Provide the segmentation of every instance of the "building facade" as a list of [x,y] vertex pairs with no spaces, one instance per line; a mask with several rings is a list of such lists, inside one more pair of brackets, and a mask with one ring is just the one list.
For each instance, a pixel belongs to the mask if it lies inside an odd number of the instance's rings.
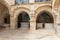
[[40,29],[51,29],[49,30],[53,29],[58,32],[59,32],[60,28],[60,0],[0,0],[0,26],[4,26],[11,29],[17,29],[24,25],[27,26],[29,26],[29,30],[32,31]]

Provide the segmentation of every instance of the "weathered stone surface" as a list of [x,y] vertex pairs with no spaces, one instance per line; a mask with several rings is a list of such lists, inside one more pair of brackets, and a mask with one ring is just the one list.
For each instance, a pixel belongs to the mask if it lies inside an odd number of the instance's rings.
[[[29,0],[29,3],[28,4],[19,4],[19,5],[15,4],[15,0],[0,0],[0,25],[1,26],[0,29],[4,29],[4,31],[3,30],[0,32],[0,40],[44,40],[45,39],[45,40],[48,40],[51,39],[52,40],[54,39],[54,40],[59,40],[59,38],[57,37],[57,35],[60,35],[60,25],[57,25],[58,23],[60,23],[60,10],[58,10],[59,6],[60,3],[59,3],[59,0],[54,1],[54,0],[49,2],[39,2],[37,3],[37,2],[35,3],[35,1],[34,0]],[[53,23],[52,24],[49,24],[47,23],[45,24],[45,28],[42,28],[42,29],[36,29],[37,28],[37,23],[36,20],[37,20],[37,17],[38,15],[42,14],[41,12],[46,11],[48,15],[49,14],[50,18],[52,16],[53,18],[52,19],[53,19]],[[29,20],[29,28],[25,25],[26,27],[21,27],[21,28],[17,29],[17,26],[18,26],[18,16],[19,16],[19,14],[21,14],[22,12],[26,12],[29,16],[30,17],[30,20]],[[8,18],[10,14],[10,18],[7,19],[11,19],[7,21],[10,21],[10,23],[7,25],[7,23],[3,22],[6,21],[6,19],[4,20],[5,17],[7,16]],[[42,24],[38,24],[39,27],[42,27]],[[6,28],[7,27],[6,31],[4,28]],[[57,9],[57,11],[53,9]],[[40,17],[38,18],[39,21]],[[4,27],[4,24],[6,27]],[[53,35],[52,37],[51,35]],[[24,26],[24,25],[21,25]],[[57,34],[57,35],[54,34]],[[53,6],[53,5],[55,5]],[[50,38],[48,39],[48,38]],[[54,4],[53,4],[54,3]],[[48,19],[49,19],[49,18]],[[6,25],[5,24],[6,24]],[[13,29],[13,30],[12,30]],[[15,30],[14,29],[15,29]],[[45,38],[46,38],[46,39]],[[56,38],[56,39],[55,39]]]

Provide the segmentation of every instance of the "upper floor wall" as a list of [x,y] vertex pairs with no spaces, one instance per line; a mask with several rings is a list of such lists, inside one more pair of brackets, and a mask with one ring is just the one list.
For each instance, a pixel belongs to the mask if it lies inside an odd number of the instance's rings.
[[10,5],[14,5],[15,4],[15,0],[3,0],[6,2]]
[[52,0],[3,0],[5,1],[10,5],[20,4],[24,4],[33,3],[45,2],[48,2]]
[[[21,4],[25,4],[26,2],[26,4],[30,3],[34,3],[45,2],[43,3],[48,2],[52,2],[50,3],[54,2],[54,5],[57,5],[55,7],[59,6],[56,4],[59,4],[59,0],[3,0],[10,5]],[[2,2],[3,4],[2,0],[0,0]]]
[[[39,4],[37,3],[42,4],[40,3],[45,4],[46,3],[47,4],[51,4],[51,7],[52,5],[54,9],[58,9],[60,2],[60,0],[0,0],[0,2],[4,3],[5,5],[10,6],[12,5],[16,5],[20,4],[18,5],[23,4],[21,5],[25,4],[29,4],[28,5],[32,3],[33,3],[34,6],[35,3]],[[5,4],[5,3],[6,3],[7,4]]]
[[50,2],[52,0],[15,0],[15,4],[25,4],[34,3],[45,2]]

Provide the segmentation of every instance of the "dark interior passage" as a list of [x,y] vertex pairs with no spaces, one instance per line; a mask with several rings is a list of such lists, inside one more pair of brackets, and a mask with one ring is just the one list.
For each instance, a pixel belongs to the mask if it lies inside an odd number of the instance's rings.
[[43,23],[41,24],[44,29],[45,27],[45,23],[54,23],[53,17],[49,12],[45,11],[41,12],[37,17],[37,18],[36,22],[39,23]]
[[6,24],[10,24],[10,15],[8,14],[6,14],[4,18],[4,23]]
[[20,15],[18,17],[18,28],[22,27],[21,26],[21,23],[29,23],[30,18],[29,17],[28,13],[24,12],[20,13]]

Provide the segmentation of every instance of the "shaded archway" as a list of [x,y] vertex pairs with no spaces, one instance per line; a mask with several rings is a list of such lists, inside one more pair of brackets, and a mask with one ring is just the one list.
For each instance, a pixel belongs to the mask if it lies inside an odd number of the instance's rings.
[[9,9],[4,5],[0,3],[0,28],[3,29],[1,28],[6,28],[10,27],[10,18]]
[[10,6],[8,1],[7,3],[7,0],[0,0],[0,4],[1,4],[8,8],[8,10]]
[[4,18],[4,24],[10,24],[10,15],[7,13],[5,13]]
[[30,25],[30,21],[29,23],[30,18],[27,12],[21,12],[18,16],[17,27],[18,28],[22,27],[26,27],[26,25],[29,29]]
[[[46,26],[46,25],[50,25],[54,24],[54,19],[52,15],[47,11],[43,11],[39,13],[37,17],[36,24],[37,22],[37,27],[36,28],[38,29],[47,27]],[[50,26],[48,26],[48,27],[49,27]]]

